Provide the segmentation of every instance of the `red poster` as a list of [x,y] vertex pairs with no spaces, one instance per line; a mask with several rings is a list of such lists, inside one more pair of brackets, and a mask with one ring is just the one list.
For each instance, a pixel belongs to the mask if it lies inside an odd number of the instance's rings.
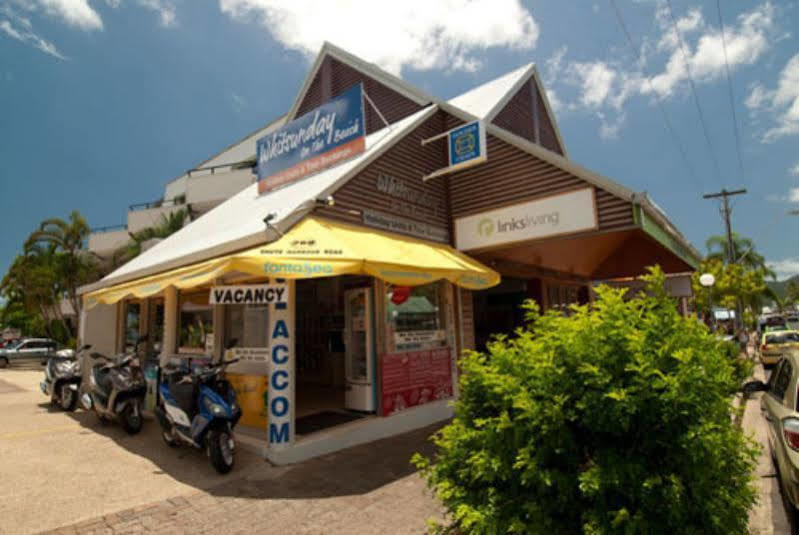
[[405,409],[438,400],[451,398],[453,394],[451,355],[450,347],[438,349],[382,355],[381,361],[382,387],[382,415],[387,416]]

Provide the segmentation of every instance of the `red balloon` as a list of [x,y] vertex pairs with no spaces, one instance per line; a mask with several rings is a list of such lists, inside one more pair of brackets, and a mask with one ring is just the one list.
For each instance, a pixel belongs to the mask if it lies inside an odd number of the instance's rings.
[[407,301],[410,296],[411,292],[411,288],[407,286],[394,286],[391,298],[392,303],[396,305],[400,305]]

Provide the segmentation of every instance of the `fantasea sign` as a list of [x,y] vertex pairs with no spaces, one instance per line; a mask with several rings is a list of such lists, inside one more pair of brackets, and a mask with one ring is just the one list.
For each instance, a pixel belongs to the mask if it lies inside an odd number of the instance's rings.
[[257,172],[259,184],[258,191],[263,193],[276,187],[290,183],[335,165],[364,151],[365,143],[363,100],[362,87],[359,83],[326,103],[259,139],[256,144]]
[[286,284],[260,284],[255,285],[215,286],[211,288],[209,295],[209,304],[229,305],[236,304],[254,304],[261,305],[277,303],[285,303],[287,298]]

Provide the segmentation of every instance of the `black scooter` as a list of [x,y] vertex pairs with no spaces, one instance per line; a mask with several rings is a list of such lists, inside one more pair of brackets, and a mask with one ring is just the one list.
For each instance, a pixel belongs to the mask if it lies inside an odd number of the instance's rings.
[[138,352],[139,345],[147,338],[142,337],[136,342],[136,352],[117,356],[117,362],[108,362],[108,358],[96,353],[90,355],[95,359],[106,361],[94,365],[89,376],[89,390],[81,396],[81,403],[88,410],[94,410],[101,421],[119,421],[125,431],[129,434],[136,434],[141,430],[143,423],[142,410],[146,389],[144,377],[139,363]]
[[58,406],[65,411],[74,411],[78,401],[81,382],[81,371],[80,354],[92,347],[88,344],[81,347],[77,354],[71,349],[60,350],[44,362],[45,368],[45,378],[40,384],[40,388],[45,395],[49,396],[53,405]]

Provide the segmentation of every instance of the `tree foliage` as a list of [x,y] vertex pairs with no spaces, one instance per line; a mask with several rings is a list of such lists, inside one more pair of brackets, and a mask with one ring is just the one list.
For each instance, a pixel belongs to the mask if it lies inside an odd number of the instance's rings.
[[131,260],[140,254],[143,250],[145,243],[154,239],[162,239],[167,237],[181,229],[190,218],[190,214],[189,210],[178,210],[167,215],[161,213],[161,218],[157,224],[143,229],[137,232],[130,234],[131,238],[125,245],[116,250],[113,254],[111,263],[113,267],[117,267]]
[[[777,298],[766,284],[765,278],[769,274],[762,268],[753,268],[740,264],[724,264],[720,259],[708,258],[701,263],[699,268],[692,276],[692,287],[697,307],[704,315],[709,316],[712,311],[712,307],[717,305],[729,309],[736,309],[739,302],[743,305],[745,323],[751,327],[756,326],[756,321],[765,299],[773,300]],[[714,275],[715,283],[710,287],[703,287],[699,281],[700,275],[707,273]]]
[[593,305],[572,306],[569,317],[552,312],[540,316],[534,303],[528,303],[530,324],[512,337],[498,336],[485,353],[468,352],[461,361],[460,395],[455,404],[455,419],[432,437],[438,451],[432,460],[416,455],[413,460],[450,513],[451,525],[442,531],[484,534],[504,533],[589,534],[621,533],[674,534],[731,534],[747,532],[747,514],[756,497],[751,477],[756,449],[731,419],[730,397],[739,386],[739,375],[728,348],[714,338],[700,322],[681,316],[664,289],[664,275],[656,267],[647,278],[647,293],[625,302],[624,291],[602,286]]
[[[765,258],[757,252],[753,241],[749,238],[743,237],[733,231],[732,236],[732,252],[734,261],[742,265],[749,270],[758,271],[762,271],[765,277],[774,279],[777,275],[767,266]],[[706,246],[708,250],[707,259],[725,262],[730,258],[730,247],[726,236],[713,235],[706,240]]]

